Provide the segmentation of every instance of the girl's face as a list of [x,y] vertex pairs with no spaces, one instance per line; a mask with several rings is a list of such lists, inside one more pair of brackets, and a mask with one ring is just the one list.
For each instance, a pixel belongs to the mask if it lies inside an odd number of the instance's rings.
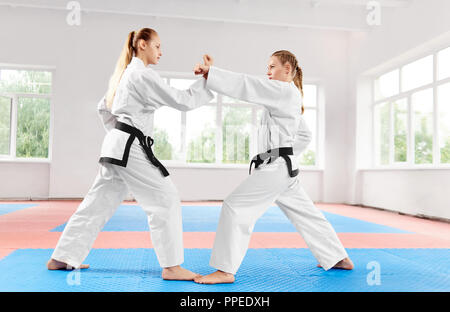
[[145,58],[148,64],[152,64],[154,65],[158,64],[159,60],[162,55],[161,48],[161,44],[160,39],[158,35],[155,35],[151,40],[146,42],[142,39],[140,43],[143,57]]
[[284,81],[289,81],[293,79],[290,75],[290,67],[291,67],[287,61],[285,65],[283,65],[277,56],[271,56],[268,63],[268,69],[267,74],[269,79]]

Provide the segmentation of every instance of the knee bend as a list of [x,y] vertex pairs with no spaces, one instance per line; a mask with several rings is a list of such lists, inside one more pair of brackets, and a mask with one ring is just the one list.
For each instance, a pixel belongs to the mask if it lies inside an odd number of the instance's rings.
[[241,211],[240,207],[232,200],[228,198],[226,198],[223,202],[222,208],[223,212],[234,216],[238,215]]

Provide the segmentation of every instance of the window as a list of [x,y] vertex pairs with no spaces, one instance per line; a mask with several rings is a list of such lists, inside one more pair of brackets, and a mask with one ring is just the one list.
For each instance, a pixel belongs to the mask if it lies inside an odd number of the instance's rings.
[[418,60],[412,63],[405,65],[402,69],[402,91],[408,91],[413,89],[433,82],[433,56],[431,55],[424,58]]
[[11,116],[12,102],[12,98],[7,97],[3,96],[0,96],[0,155],[10,155],[10,147],[11,125]]
[[244,106],[238,104],[233,106],[229,105],[223,106],[222,113],[222,124],[223,144],[222,159],[223,163],[242,163],[246,164],[250,162],[251,155],[250,154],[250,140],[252,128],[252,107]]
[[208,106],[202,106],[186,113],[186,128],[187,150],[187,162],[200,163],[215,163],[216,123],[216,107]]
[[50,104],[52,72],[46,71],[22,70],[0,69],[0,157],[9,159],[26,158],[49,159]]
[[388,97],[392,96],[399,93],[399,70],[397,69],[386,74],[382,75],[377,79],[375,81],[375,99],[377,100]]
[[[244,102],[222,95],[214,93],[215,97],[207,104],[187,112],[181,112],[168,107],[162,107],[155,111],[153,134],[155,141],[154,150],[155,154],[159,159],[175,163],[243,164],[248,165],[251,159],[256,153],[256,129],[259,123],[263,110],[260,106]],[[304,117],[313,134],[313,141],[302,155],[301,164],[307,166],[316,166],[317,146],[317,87],[313,85],[304,85],[305,97],[304,101],[305,109]],[[188,89],[195,80],[167,77],[166,82],[173,87],[183,90]]]
[[443,50],[438,53],[438,80],[448,78],[450,77],[450,47],[448,48]]
[[375,141],[376,155],[377,163],[384,165],[389,163],[390,145],[389,139],[390,137],[390,105],[387,103],[378,104],[375,108]]
[[407,166],[425,166],[450,164],[450,48],[447,48],[376,77],[373,83],[373,126],[374,166],[400,165]]
[[412,104],[414,115],[413,114],[414,122],[414,143],[415,163],[420,164],[433,163],[433,92],[432,88],[412,94]]
[[162,107],[155,111],[154,119],[153,136],[155,139],[154,148],[154,153],[162,160],[182,160],[181,139],[181,112],[169,107]]
[[317,110],[318,110],[317,96],[318,92],[316,85],[305,85],[303,88],[304,96],[303,103],[305,110],[303,116],[309,128],[312,133],[312,139],[306,150],[302,153],[300,161],[300,165],[309,166],[316,166],[316,160],[318,144],[317,136],[318,132],[318,121],[317,123],[318,114]]
[[408,139],[407,135],[408,131],[408,114],[407,99],[401,99],[396,101],[392,103],[393,115],[393,122],[394,140],[393,144],[394,154],[394,162],[399,163],[403,163],[407,161]]
[[440,157],[441,163],[450,164],[450,83],[446,83],[446,84],[439,86],[437,94],[438,94],[439,120],[439,135],[440,143],[439,141]]

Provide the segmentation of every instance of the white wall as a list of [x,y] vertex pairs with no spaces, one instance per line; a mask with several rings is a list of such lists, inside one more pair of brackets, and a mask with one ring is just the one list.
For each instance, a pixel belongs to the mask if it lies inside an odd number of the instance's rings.
[[351,107],[349,114],[348,132],[351,139],[349,147],[349,186],[348,202],[398,211],[410,214],[422,214],[427,216],[445,218],[450,219],[450,200],[446,191],[450,186],[450,170],[414,170],[364,170],[371,166],[372,146],[369,138],[371,134],[370,83],[374,74],[383,72],[438,49],[450,45],[450,20],[447,15],[450,10],[450,1],[444,0],[434,0],[430,1],[414,1],[409,8],[382,10],[382,24],[366,34],[353,34],[349,36],[349,75]]
[[450,187],[450,170],[419,170],[361,170],[358,182],[361,186],[361,203],[366,206],[379,207],[386,209],[414,215],[421,215],[449,219],[450,221],[450,202],[448,194]]
[[2,162],[0,165],[0,198],[15,199],[44,199],[48,198],[49,190],[49,163],[18,163]]
[[[347,90],[347,56],[348,38],[345,32],[332,30],[302,29],[196,21],[94,13],[83,14],[80,27],[68,26],[65,22],[66,15],[65,11],[0,7],[0,63],[55,66],[52,103],[53,107],[53,146],[51,163],[31,165],[0,163],[0,198],[19,197],[82,198],[91,186],[98,169],[97,161],[104,132],[95,110],[96,104],[106,90],[108,80],[127,34],[132,29],[151,27],[158,31],[162,40],[163,56],[160,63],[155,69],[163,71],[190,72],[196,62],[201,61],[201,55],[207,52],[215,56],[216,65],[232,70],[264,76],[268,57],[275,50],[288,49],[296,53],[303,68],[306,81],[313,78],[323,89],[326,102],[325,119],[326,124],[324,168],[326,172],[314,171],[302,173],[302,180],[313,201],[345,202],[347,198],[348,165],[346,161],[348,95]],[[171,168],[171,175],[180,191],[182,199],[223,199],[247,174],[246,168],[232,170]],[[23,187],[23,179],[42,183]]]

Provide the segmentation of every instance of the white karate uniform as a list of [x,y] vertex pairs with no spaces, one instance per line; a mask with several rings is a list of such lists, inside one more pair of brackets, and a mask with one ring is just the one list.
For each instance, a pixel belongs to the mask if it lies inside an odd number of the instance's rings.
[[126,123],[139,129],[147,136],[151,135],[153,114],[156,109],[164,105],[180,110],[186,111],[207,103],[213,98],[213,93],[206,88],[206,81],[202,78],[197,81],[187,90],[182,91],[169,87],[156,72],[147,66],[138,58],[134,57],[124,72],[116,92],[111,112],[106,106],[104,97],[98,104],[98,111],[107,132],[102,145],[101,157],[125,162],[120,165],[103,162],[94,183],[75,213],[71,217],[64,230],[52,255],[53,259],[66,263],[77,269],[87,256],[98,234],[130,191],[148,216],[148,221],[154,249],[161,267],[168,267],[181,264],[184,260],[182,233],[181,204],[178,192],[169,176],[164,178],[159,169],[150,163],[137,138],[127,144],[130,134],[114,128],[117,121]]
[[[212,267],[225,272],[236,274],[246,253],[255,223],[274,202],[278,205],[300,233],[313,254],[324,269],[328,270],[341,260],[348,256],[333,228],[320,211],[313,203],[303,189],[298,177],[289,177],[286,162],[283,158],[279,157],[268,164],[269,158],[260,166],[224,200],[210,261]],[[311,134],[301,114],[301,105],[302,97],[300,92],[293,82],[290,83],[251,76],[232,72],[212,66],[208,72],[207,87],[214,91],[248,102],[262,105],[265,109],[258,134],[258,153],[263,153],[270,149],[281,147],[293,147],[294,154],[291,158],[293,170],[298,163],[300,154],[305,149],[311,140]]]

